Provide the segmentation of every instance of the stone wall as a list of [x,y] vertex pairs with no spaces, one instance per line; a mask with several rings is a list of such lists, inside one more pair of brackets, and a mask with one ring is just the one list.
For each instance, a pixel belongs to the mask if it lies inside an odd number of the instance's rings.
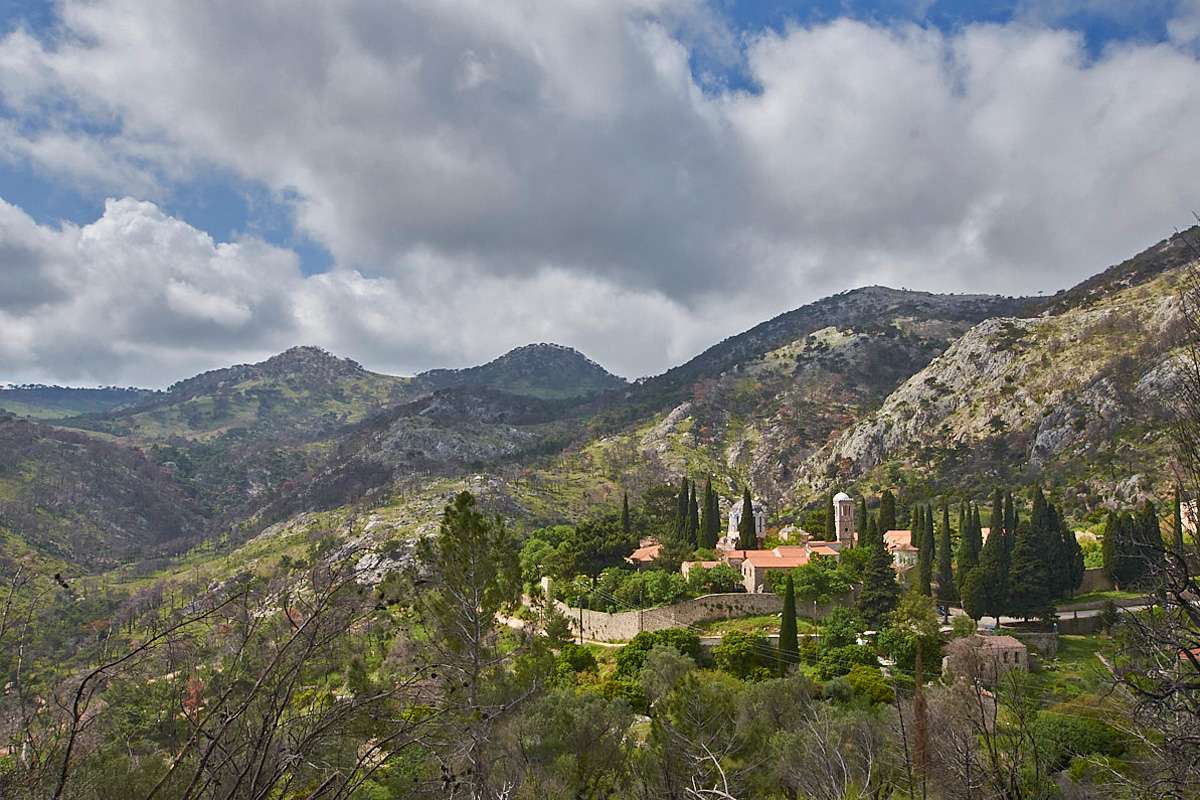
[[1080,588],[1077,590],[1079,594],[1083,594],[1100,591],[1111,591],[1115,587],[1102,568],[1085,570]]
[[[639,632],[691,626],[705,621],[781,613],[783,599],[774,593],[721,593],[706,595],[667,606],[613,613],[571,608],[559,602],[558,607],[570,621],[574,632],[578,634],[582,622],[583,638],[601,641],[627,641]],[[821,619],[834,607],[844,604],[848,599],[824,605],[797,602],[797,616],[812,619]]]

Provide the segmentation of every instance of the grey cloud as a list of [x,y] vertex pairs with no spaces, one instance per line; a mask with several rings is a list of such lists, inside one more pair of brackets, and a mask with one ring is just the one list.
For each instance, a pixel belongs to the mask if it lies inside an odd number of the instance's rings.
[[[226,261],[219,246],[161,220],[180,240],[108,235],[107,258],[140,264],[129,312],[104,318],[126,355],[162,364],[177,352],[196,362],[308,340],[394,371],[470,363],[530,340],[563,340],[628,376],[661,370],[741,328],[834,291],[873,282],[944,291],[1029,292],[1066,286],[1187,223],[1200,156],[1200,67],[1193,52],[1171,44],[1127,44],[1092,58],[1080,37],[1025,18],[1011,25],[973,26],[949,35],[912,25],[881,26],[846,20],[749,37],[741,55],[756,92],[724,90],[692,78],[688,47],[713,47],[726,62],[733,36],[703,4],[681,0],[560,3],[317,1],[281,11],[276,4],[66,0],[61,7],[67,37],[44,43],[16,33],[0,42],[0,99],[27,116],[26,125],[0,127],[0,151],[140,194],[176,173],[217,165],[292,197],[298,226],[333,252],[335,269],[312,279],[297,274],[293,254],[248,240]],[[64,306],[127,274],[114,267],[70,288]],[[111,122],[102,148],[65,115]],[[36,319],[9,321],[13,341],[35,338]],[[63,355],[40,351],[47,370]],[[76,104],[67,115],[48,96]],[[113,227],[107,211],[96,230]]]

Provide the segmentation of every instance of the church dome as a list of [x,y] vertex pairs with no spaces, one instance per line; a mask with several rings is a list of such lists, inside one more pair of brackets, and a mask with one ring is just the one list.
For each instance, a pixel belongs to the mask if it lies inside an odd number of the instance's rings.
[[844,492],[838,492],[833,498],[834,502],[850,501],[851,497]]

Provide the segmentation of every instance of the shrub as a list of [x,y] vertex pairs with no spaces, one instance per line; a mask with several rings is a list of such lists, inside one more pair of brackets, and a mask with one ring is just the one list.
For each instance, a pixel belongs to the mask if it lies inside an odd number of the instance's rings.
[[828,680],[837,676],[846,675],[857,665],[873,667],[878,667],[878,660],[872,648],[864,645],[853,644],[840,647],[824,649],[818,661],[816,666],[819,677],[823,680]]
[[723,563],[711,568],[695,567],[690,570],[687,580],[687,586],[691,593],[696,594],[735,592],[743,589],[741,574],[731,566]]
[[638,634],[624,647],[616,653],[616,674],[622,678],[636,679],[644,665],[647,654],[657,645],[668,646],[698,662],[703,658],[698,635],[685,629],[673,628],[657,631],[644,631]]
[[820,645],[822,650],[857,644],[859,635],[865,628],[863,621],[850,609],[839,607],[834,609],[822,620]]
[[977,622],[967,615],[958,615],[953,618],[951,625],[953,638],[960,638],[973,635],[977,633]]
[[859,664],[852,667],[844,678],[853,690],[855,697],[860,698],[870,705],[892,703],[895,695],[891,685],[879,669],[874,667]]
[[776,663],[772,647],[766,638],[758,634],[739,631],[731,631],[723,636],[720,643],[713,648],[713,659],[718,668],[732,675],[745,680],[766,678],[770,676],[770,667]]
[[1035,722],[1034,733],[1053,770],[1063,770],[1073,756],[1099,755],[1106,756],[1119,756],[1124,753],[1127,743],[1124,734],[1098,719],[1047,711],[1039,714]]
[[566,642],[560,648],[556,661],[567,666],[572,672],[577,673],[587,671],[596,671],[598,666],[595,656],[588,647],[572,642]]

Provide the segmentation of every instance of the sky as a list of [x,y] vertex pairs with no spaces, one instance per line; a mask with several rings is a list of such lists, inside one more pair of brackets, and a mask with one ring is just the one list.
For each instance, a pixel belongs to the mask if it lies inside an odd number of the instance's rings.
[[624,377],[656,374],[771,316],[837,292],[872,284],[942,292],[1053,293],[1186,227],[1200,202],[1200,0],[825,0],[794,4],[776,0],[212,0],[0,0],[0,382],[163,386],[199,371],[261,359],[294,345],[313,344],[395,375],[481,363],[523,343],[549,341],[573,346]]

